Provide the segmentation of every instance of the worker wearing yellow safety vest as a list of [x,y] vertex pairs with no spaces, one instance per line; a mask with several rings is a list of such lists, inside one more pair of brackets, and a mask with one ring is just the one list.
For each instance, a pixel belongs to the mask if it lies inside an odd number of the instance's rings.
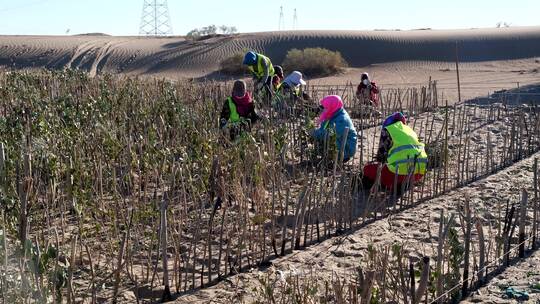
[[393,189],[395,184],[401,189],[402,184],[409,181],[417,182],[421,180],[426,172],[428,157],[425,151],[425,145],[419,141],[418,137],[414,130],[407,125],[407,121],[405,117],[402,113],[395,113],[386,118],[383,124],[377,157],[377,162],[367,164],[364,168],[364,187],[371,187],[376,180],[379,164],[384,163],[381,173],[380,179],[381,185],[388,189]]
[[225,100],[220,117],[220,128],[223,130],[228,129],[230,133],[230,137],[233,141],[242,131],[249,131],[252,125],[256,123],[260,118],[255,110],[255,106],[250,93],[247,90],[245,81],[239,80],[234,82],[232,95]]
[[306,83],[301,72],[297,71],[294,71],[286,77],[275,89],[275,93],[272,100],[272,104],[274,108],[278,113],[280,117],[286,117],[290,115],[294,115],[296,113],[301,113],[305,110],[309,110],[309,108],[316,109],[316,105],[312,104],[305,104],[304,101],[311,101],[310,97],[303,89]]
[[290,96],[295,101],[299,99],[303,99],[307,100],[310,99],[308,94],[302,91],[302,87],[306,85],[306,83],[301,72],[297,71],[294,71],[284,79],[276,88],[276,92],[279,92],[281,95],[289,97]]
[[269,93],[272,89],[272,77],[276,74],[271,60],[267,57],[261,54],[251,51],[246,53],[244,59],[243,64],[248,66],[248,69],[252,75],[255,82],[255,89],[259,90],[266,86]]

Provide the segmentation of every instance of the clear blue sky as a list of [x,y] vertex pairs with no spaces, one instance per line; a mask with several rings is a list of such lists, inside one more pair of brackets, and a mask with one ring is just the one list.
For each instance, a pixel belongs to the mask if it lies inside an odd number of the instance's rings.
[[[215,24],[236,26],[240,32],[251,32],[277,30],[279,22],[279,6],[284,6],[286,28],[292,28],[294,7],[298,9],[298,29],[349,29],[353,30],[430,28],[440,29],[493,27],[500,21],[509,23],[513,26],[540,25],[540,0],[449,0],[445,1],[433,0],[342,0],[324,1],[314,0],[278,1],[256,0],[252,1],[238,0],[168,0],[175,35],[182,35],[194,28]],[[101,32],[113,35],[138,35],[143,0],[0,0],[0,34],[9,34],[62,35],[70,28],[70,34]]]

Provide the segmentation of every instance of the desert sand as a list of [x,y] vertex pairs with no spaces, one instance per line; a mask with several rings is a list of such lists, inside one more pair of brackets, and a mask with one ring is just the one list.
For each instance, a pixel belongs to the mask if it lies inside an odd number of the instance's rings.
[[[220,60],[249,48],[266,53],[277,63],[281,62],[288,50],[294,48],[323,47],[340,51],[351,67],[340,75],[318,79],[310,79],[310,85],[342,85],[348,82],[358,83],[359,73],[367,70],[382,87],[407,87],[424,85],[430,78],[438,81],[438,87],[449,102],[457,102],[456,69],[455,65],[457,41],[463,100],[501,90],[540,82],[540,26],[523,28],[479,29],[451,31],[418,30],[414,31],[306,31],[245,34],[226,37],[220,36],[198,41],[190,41],[180,37],[149,38],[137,37],[114,37],[98,35],[42,37],[38,36],[0,36],[0,69],[43,68],[57,69],[72,68],[86,70],[92,75],[103,73],[116,73],[134,76],[150,76],[170,78],[223,79],[218,70]],[[466,194],[477,211],[488,220],[498,201],[508,199],[517,200],[523,188],[531,190],[532,173],[531,168],[534,157],[540,157],[538,153],[531,157],[493,175],[393,216],[378,221],[343,236],[333,238],[273,261],[273,265],[265,273],[290,272],[301,273],[314,272],[327,279],[337,275],[348,276],[366,254],[368,245],[384,246],[397,241],[406,243],[416,250],[408,253],[415,256],[432,255],[436,244],[437,224],[435,220],[441,211],[458,212]],[[242,299],[248,302],[253,299],[250,293],[261,274],[259,270],[227,278],[215,286],[178,298],[177,303],[235,303]],[[471,137],[479,153],[485,153],[487,133],[493,138],[497,149],[504,144],[501,133],[509,121],[498,121],[479,128]],[[364,132],[366,139],[378,137],[379,128],[372,128]],[[441,129],[443,119],[440,112],[434,126]],[[419,127],[426,118],[419,116]],[[377,144],[376,140],[370,143],[371,147]],[[515,272],[520,273],[519,263]],[[449,141],[457,147],[458,143]]]
[[463,93],[465,97],[481,94],[486,94],[485,90],[515,87],[517,83],[526,84],[539,80],[538,71],[540,64],[540,27],[516,27],[512,28],[452,30],[372,31],[307,31],[271,32],[218,36],[196,41],[188,40],[182,37],[114,37],[102,35],[60,36],[0,36],[0,68],[76,68],[88,71],[94,75],[98,73],[124,73],[130,75],[151,75],[172,78],[203,78],[220,79],[219,62],[231,55],[249,49],[260,51],[270,56],[275,63],[282,63],[288,50],[295,48],[322,47],[341,52],[351,68],[341,75],[322,79],[307,78],[315,84],[342,84],[347,81],[357,82],[361,70],[371,72],[376,81],[385,86],[424,84],[430,76],[448,88],[456,89],[455,65],[456,55],[456,43],[462,72]]
[[494,91],[540,82],[540,27],[517,27],[493,29],[386,31],[309,31],[271,32],[218,36],[196,41],[188,40],[182,37],[115,37],[103,35],[59,36],[0,36],[0,69],[19,68],[48,68],[52,69],[73,68],[85,70],[92,75],[99,73],[116,73],[170,78],[174,80],[184,78],[207,79],[231,79],[219,73],[219,62],[231,55],[249,49],[254,49],[270,56],[274,63],[282,63],[288,50],[295,48],[322,47],[341,52],[350,67],[343,74],[318,79],[305,75],[310,85],[330,85],[359,82],[359,75],[366,70],[381,87],[417,86],[425,84],[430,78],[439,82],[439,88],[451,103],[458,99],[456,73],[456,43],[460,63],[461,91],[463,100],[488,94]]
[[492,280],[484,287],[475,292],[467,299],[462,303],[515,303],[516,300],[510,298],[503,293],[509,287],[522,292],[527,292],[529,296],[527,303],[538,303],[540,299],[540,252],[538,250],[525,260],[518,263],[508,268],[501,274]]
[[[487,178],[451,192],[444,196],[430,200],[411,209],[378,221],[354,232],[340,237],[335,237],[301,251],[297,251],[287,256],[275,260],[270,268],[264,271],[277,280],[281,274],[296,274],[301,277],[313,273],[318,277],[328,280],[335,276],[346,277],[353,275],[355,269],[368,253],[368,246],[379,246],[390,245],[396,242],[406,244],[408,249],[415,248],[407,254],[418,257],[431,256],[436,252],[439,211],[444,210],[446,214],[458,213],[466,196],[470,198],[472,208],[480,213],[482,218],[489,219],[496,213],[497,200],[504,199],[518,200],[522,189],[532,190],[531,182],[533,173],[531,169],[535,158],[540,157],[540,152],[531,157]],[[254,301],[253,287],[258,287],[257,277],[264,274],[255,268],[252,272],[234,276],[212,287],[179,298],[176,303],[228,303],[232,300],[250,303]],[[520,288],[527,279],[526,274],[520,273],[519,269],[529,268],[530,263],[538,266],[538,254],[510,269],[494,280],[485,288],[493,290],[500,280],[512,281],[507,284]],[[502,300],[500,293],[490,296]],[[483,288],[480,292],[485,297],[487,292]],[[538,272],[538,267],[534,271]]]
[[[441,210],[448,214],[458,214],[462,208],[463,201],[468,198],[474,211],[487,223],[493,220],[499,206],[508,200],[519,201],[522,189],[532,192],[533,166],[534,159],[540,157],[540,152],[532,156],[486,178],[422,203],[415,207],[371,224],[343,236],[337,236],[286,256],[276,259],[268,269],[254,269],[249,273],[240,274],[226,279],[214,286],[180,297],[177,303],[226,303],[230,301],[242,301],[252,303],[258,299],[253,290],[260,287],[258,278],[263,277],[277,280],[284,275],[292,274],[304,277],[314,276],[328,281],[336,277],[344,278],[352,276],[362,260],[367,258],[370,246],[379,247],[389,246],[396,243],[403,244],[410,250],[406,254],[419,258],[423,256],[435,257],[437,245],[438,223]],[[491,148],[497,151],[504,149],[503,134],[510,124],[507,120],[497,120],[486,123],[483,117],[488,114],[484,109],[475,109],[472,105],[465,116],[471,118],[471,123],[478,122],[471,130],[471,143],[476,155],[486,154],[486,140],[488,136],[493,140]],[[501,294],[494,291],[502,279],[508,285],[522,288],[525,281],[537,278],[520,274],[519,267],[534,267],[539,264],[534,254],[530,259],[520,263],[493,280],[472,299],[486,300],[490,297],[503,300]],[[444,115],[440,113],[425,113],[411,119],[410,125],[415,127],[420,137],[424,138],[429,137],[421,126],[426,124],[426,119],[434,119],[433,128],[437,133],[443,127]],[[365,129],[363,135],[367,142],[377,145],[377,135],[380,131],[379,127]],[[455,153],[460,145],[458,138],[449,138],[450,154]],[[368,144],[364,148],[366,156],[373,147]],[[485,231],[495,228],[486,223]]]

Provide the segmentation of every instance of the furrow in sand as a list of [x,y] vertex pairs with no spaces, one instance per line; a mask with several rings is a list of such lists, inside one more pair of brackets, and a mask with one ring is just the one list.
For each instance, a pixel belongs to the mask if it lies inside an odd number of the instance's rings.
[[[65,68],[65,61],[60,59],[72,54],[72,60],[67,66],[72,66],[73,61],[89,48],[108,45],[110,54],[109,62],[103,72],[115,72],[123,70],[158,73],[169,73],[176,68],[179,75],[184,71],[197,72],[200,77],[210,74],[219,68],[219,62],[232,54],[249,49],[254,49],[266,53],[277,63],[281,63],[290,49],[295,48],[322,47],[341,52],[348,63],[353,67],[363,67],[373,64],[421,61],[454,62],[456,42],[458,42],[459,56],[462,62],[479,62],[509,60],[540,57],[540,27],[517,27],[506,29],[479,29],[452,31],[417,30],[413,31],[301,31],[241,34],[230,37],[216,37],[200,41],[189,42],[182,38],[143,38],[131,37],[135,42],[129,44],[129,48],[121,52],[113,52],[118,46],[113,44],[127,37],[91,36],[52,36],[48,37],[28,36],[0,36],[0,66],[8,67],[12,63],[18,67],[40,67],[47,63],[58,62],[59,66],[48,66],[54,68]],[[179,51],[174,49],[175,44],[201,51],[194,55],[186,49]],[[131,60],[136,53],[140,60]],[[99,72],[90,63],[90,69]],[[157,64],[163,62],[170,64]]]
[[[506,117],[503,113],[497,115],[497,107],[491,108],[484,108],[473,105],[464,105],[451,110],[458,111],[457,118],[458,125],[453,125],[449,130],[449,143],[450,153],[453,157],[449,176],[453,180],[450,184],[450,188],[460,185],[470,185],[479,172],[485,172],[489,165],[483,161],[478,163],[478,159],[482,159],[481,155],[490,156],[495,160],[500,156],[504,155],[506,141],[504,138],[508,135],[510,123],[506,120],[515,118],[525,119],[526,115],[535,115],[531,113],[520,113],[525,116],[517,116],[510,111]],[[429,135],[425,130],[435,130],[435,134],[442,130],[444,115],[440,113],[425,113],[415,118],[411,123],[419,133],[428,138],[441,138],[440,135]],[[402,212],[392,216],[403,222],[413,221],[414,217],[407,218],[407,214]],[[443,200],[448,196],[435,193],[427,193],[428,196],[438,196]],[[464,159],[463,146],[470,146],[470,151]],[[430,205],[438,200],[430,199],[419,206]],[[405,229],[405,236],[395,235],[400,239],[405,239],[409,232]],[[523,147],[523,155],[528,155],[526,143]],[[378,132],[376,128],[369,129],[375,136]],[[508,166],[512,162],[503,162],[503,166]],[[462,122],[468,128],[459,128]],[[461,163],[468,163],[463,168],[459,167]],[[463,189],[474,189],[473,185]],[[488,140],[489,136],[492,141],[490,145]],[[414,248],[422,248],[416,244]],[[493,214],[490,210],[486,215]],[[457,158],[461,160],[454,164]],[[368,229],[368,235],[373,235]],[[417,233],[414,237],[421,237]],[[344,256],[338,252],[337,256]],[[361,224],[360,231],[364,229]],[[485,111],[491,109],[496,111]],[[471,142],[466,143],[465,139]],[[522,181],[517,184],[524,184]],[[492,195],[493,191],[488,190]],[[402,228],[407,228],[407,224]]]
[[[485,230],[495,229],[492,215],[497,213],[498,204],[508,200],[517,201],[522,190],[532,191],[533,167],[534,159],[540,157],[540,152],[532,156],[488,177],[434,199],[390,217],[375,222],[350,234],[332,238],[282,258],[276,259],[269,269],[262,271],[258,270],[234,276],[214,286],[178,298],[176,303],[226,303],[230,301],[242,299],[248,303],[253,297],[253,288],[258,287],[257,278],[265,272],[274,272],[279,271],[286,273],[293,271],[297,273],[315,273],[318,277],[329,280],[334,276],[349,276],[367,255],[369,246],[381,246],[390,245],[397,242],[405,244],[406,254],[413,256],[433,256],[436,251],[439,214],[443,210],[447,213],[459,214],[463,201],[468,197],[474,210],[486,223]],[[478,236],[473,235],[473,240]]]

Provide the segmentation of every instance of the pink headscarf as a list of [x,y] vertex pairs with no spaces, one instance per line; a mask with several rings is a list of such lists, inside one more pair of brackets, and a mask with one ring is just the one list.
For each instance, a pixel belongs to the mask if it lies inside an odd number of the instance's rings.
[[340,96],[334,95],[330,95],[325,97],[320,101],[320,103],[324,109],[320,116],[319,121],[320,125],[326,121],[331,119],[334,115],[338,111],[343,108],[343,102]]

